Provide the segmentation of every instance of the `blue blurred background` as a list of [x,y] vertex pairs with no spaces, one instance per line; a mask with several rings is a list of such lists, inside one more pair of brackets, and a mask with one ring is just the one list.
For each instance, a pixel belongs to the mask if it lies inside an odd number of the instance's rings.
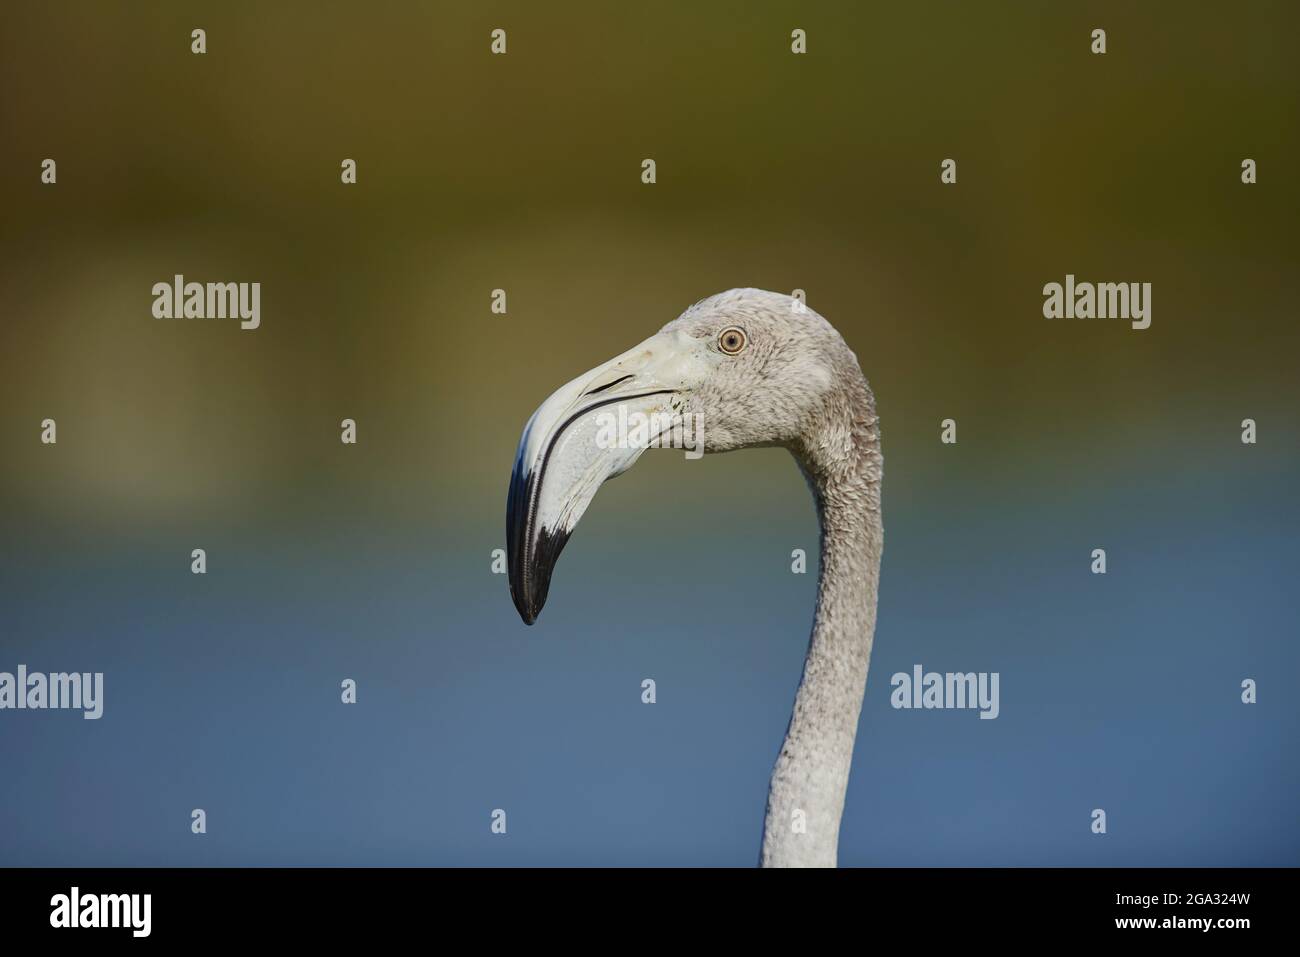
[[[520,623],[490,553],[502,546],[509,466],[523,421],[552,388],[647,336],[696,299],[738,285],[802,290],[854,347],[877,394],[884,436],[886,541],[876,642],[840,841],[842,865],[1293,865],[1300,863],[1297,599],[1295,231],[1298,92],[1292,54],[1296,9],[1262,2],[1229,14],[1173,4],[1092,7],[739,3],[654,9],[506,4],[449,11],[378,5],[20,5],[0,38],[0,187],[7,212],[0,230],[0,671],[104,671],[105,713],[0,711],[0,865],[749,865],[756,862],[767,783],[800,675],[815,594],[816,521],[808,492],[786,452],[749,451],[692,462],[658,451],[600,493],[559,563],[545,614],[531,630]],[[262,282],[262,327],[152,320],[150,286],[180,271],[192,279]],[[1152,281],[1153,326],[1043,320],[1041,287],[1070,273],[1096,281]],[[919,663],[929,671],[999,671],[1002,712],[892,710],[889,676]],[[958,185],[939,186],[939,160],[958,158]],[[1089,54],[1089,30],[1108,28],[1110,52]],[[38,182],[43,157],[59,159],[58,186]],[[1243,156],[1260,162],[1259,185],[1239,183]],[[495,26],[510,32],[506,57],[487,53]],[[358,159],[357,186],[338,183],[342,158]],[[357,446],[338,442],[341,418],[358,420]],[[208,54],[188,52],[192,27],[208,29]],[[789,53],[791,28],[808,30],[809,54]],[[1108,550],[1108,575],[1088,572],[1094,547]],[[58,445],[38,441],[44,417],[58,420]],[[958,420],[958,445],[938,442],[945,417]],[[207,811],[208,834],[190,834],[190,809]],[[790,573],[793,548],[809,552],[808,575]],[[189,573],[195,547],[208,550],[207,576]],[[358,681],[358,704],[339,703],[342,679]],[[1258,704],[1240,703],[1242,679],[1259,681]],[[1258,445],[1240,443],[1244,417],[1259,422]],[[658,184],[639,182],[645,156],[658,160]],[[496,287],[509,292],[507,316],[488,311]],[[507,810],[507,835],[489,833],[492,809]],[[1089,832],[1096,807],[1107,810],[1108,834]],[[642,679],[657,681],[657,704],[641,704]]]

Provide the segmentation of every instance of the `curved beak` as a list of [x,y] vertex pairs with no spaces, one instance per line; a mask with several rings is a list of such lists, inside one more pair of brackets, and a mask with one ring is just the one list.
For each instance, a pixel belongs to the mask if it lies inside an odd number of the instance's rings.
[[661,332],[625,353],[581,375],[557,390],[536,410],[524,428],[514,462],[507,502],[507,546],[510,593],[523,622],[532,625],[546,601],[552,570],[574,528],[602,483],[629,469],[648,446],[665,444],[665,433],[690,448],[689,430],[683,440],[681,411],[686,395],[706,377],[714,365],[714,355],[702,341],[679,332]]

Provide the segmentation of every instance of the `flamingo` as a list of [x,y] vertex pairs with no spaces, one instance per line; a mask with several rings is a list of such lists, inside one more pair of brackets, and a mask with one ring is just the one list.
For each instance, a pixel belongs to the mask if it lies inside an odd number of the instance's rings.
[[770,778],[759,863],[762,867],[836,866],[838,836],[874,635],[883,534],[881,514],[882,452],[874,396],[853,352],[832,325],[801,301],[783,294],[742,287],[697,302],[651,337],[557,389],[534,413],[521,433],[506,502],[508,570],[512,599],[523,621],[531,625],[543,609],[556,560],[600,485],[630,468],[652,441],[610,442],[605,429],[614,410],[663,422],[699,421],[706,453],[779,446],[789,449],[812,491],[820,526],[820,571],[811,635],[788,727]]

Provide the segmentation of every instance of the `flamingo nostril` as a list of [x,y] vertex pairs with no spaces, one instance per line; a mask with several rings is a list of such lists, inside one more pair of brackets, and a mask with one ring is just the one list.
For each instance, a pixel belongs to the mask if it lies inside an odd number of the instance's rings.
[[584,393],[584,396],[594,395],[607,390],[629,379],[633,378],[633,374],[627,374],[604,385]]

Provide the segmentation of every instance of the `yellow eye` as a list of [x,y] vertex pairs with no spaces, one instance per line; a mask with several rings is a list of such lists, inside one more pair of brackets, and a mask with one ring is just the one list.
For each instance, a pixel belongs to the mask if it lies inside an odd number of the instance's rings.
[[736,355],[744,349],[747,343],[747,337],[743,330],[737,327],[729,327],[721,332],[718,339],[719,350],[728,355]]

